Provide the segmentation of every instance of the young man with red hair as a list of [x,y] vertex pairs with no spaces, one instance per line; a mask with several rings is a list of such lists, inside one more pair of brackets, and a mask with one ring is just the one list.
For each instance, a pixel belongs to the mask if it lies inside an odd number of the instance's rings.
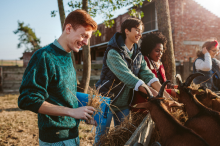
[[78,107],[78,101],[76,97],[76,89],[77,85],[76,78],[76,73],[71,58],[71,51],[78,52],[81,47],[88,44],[88,41],[91,36],[93,31],[97,29],[97,23],[91,18],[89,14],[82,10],[75,10],[69,14],[65,20],[62,33],[58,40],[56,40],[51,44],[36,51],[32,57],[25,71],[20,89],[20,95],[18,99],[18,104],[19,108],[32,111],[38,114],[39,140],[39,146],[50,145],[79,145],[78,126],[81,119],[85,120],[92,119],[90,124],[98,125],[91,117],[95,109],[90,106]]

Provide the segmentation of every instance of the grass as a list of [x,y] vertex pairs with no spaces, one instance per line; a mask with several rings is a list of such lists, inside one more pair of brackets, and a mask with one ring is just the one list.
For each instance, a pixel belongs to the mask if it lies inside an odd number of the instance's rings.
[[0,66],[13,66],[18,65],[20,67],[24,66],[23,65],[23,60],[0,60]]
[[[38,141],[38,137],[37,114],[34,113],[29,111],[20,110],[17,105],[17,99],[19,95],[17,94],[0,94],[0,142],[0,146],[32,146],[39,145]],[[92,146],[94,140],[95,132],[95,127],[91,133],[91,130],[93,126],[92,125],[88,125],[82,122],[81,122],[79,126],[80,145],[85,146]]]

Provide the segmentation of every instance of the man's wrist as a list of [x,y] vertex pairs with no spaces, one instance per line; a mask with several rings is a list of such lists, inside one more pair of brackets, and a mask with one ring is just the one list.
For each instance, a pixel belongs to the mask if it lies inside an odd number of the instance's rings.
[[65,116],[72,117],[74,117],[74,109],[66,107],[64,112]]

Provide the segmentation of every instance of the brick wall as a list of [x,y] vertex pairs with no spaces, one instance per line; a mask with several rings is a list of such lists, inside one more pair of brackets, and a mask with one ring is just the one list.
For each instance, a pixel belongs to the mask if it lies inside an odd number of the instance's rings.
[[32,56],[36,51],[37,50],[30,52],[24,52],[23,55],[23,67],[27,67],[28,64]]
[[[168,0],[169,4],[171,23],[173,39],[174,48],[175,56],[176,61],[188,62],[191,56],[193,62],[197,57],[196,52],[201,49],[202,44],[206,41],[215,38],[219,41],[220,39],[220,18],[209,11],[193,0]],[[91,41],[91,46],[94,45],[109,41],[112,36],[113,36],[115,32],[120,32],[121,23],[127,18],[131,16],[127,13],[120,15],[114,19],[115,21],[113,28],[105,28],[103,24],[99,24],[98,29],[102,32],[102,36],[98,37],[92,36]],[[147,4],[148,3],[144,3],[143,10]],[[220,60],[220,55],[218,57]]]
[[171,23],[173,34],[174,45],[175,55],[177,61],[187,62],[189,61],[189,57],[192,57],[192,61],[193,61],[197,58],[196,55],[197,50],[200,50],[203,43],[208,40],[215,38],[220,41],[220,18],[215,15],[209,11],[193,0],[169,0],[170,13],[171,17]]

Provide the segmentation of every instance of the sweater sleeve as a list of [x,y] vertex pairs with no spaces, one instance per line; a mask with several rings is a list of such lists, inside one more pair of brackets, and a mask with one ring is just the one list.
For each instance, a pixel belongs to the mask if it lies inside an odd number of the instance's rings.
[[210,71],[212,68],[212,62],[210,54],[207,52],[204,56],[204,61],[200,59],[197,59],[195,63],[195,66],[196,70],[206,71]]
[[32,111],[36,113],[38,113],[38,111],[40,107],[43,103],[49,96],[47,92],[48,80],[49,82],[48,73],[49,73],[47,69],[48,67],[47,65],[45,56],[44,56],[38,52],[36,52],[31,59],[27,67],[23,76],[23,78],[19,91],[20,91],[20,95],[18,99],[18,104],[19,108]]
[[139,80],[139,78],[135,76],[127,66],[127,64],[122,58],[118,52],[112,49],[108,52],[107,56],[107,60],[106,61],[107,65],[109,68],[116,76],[118,78],[127,86],[134,89],[135,87],[135,86]]
[[144,55],[143,57],[140,70],[139,73],[140,80],[141,79],[149,86],[151,86],[151,84],[157,81],[159,81],[148,67],[146,61],[144,59]]

